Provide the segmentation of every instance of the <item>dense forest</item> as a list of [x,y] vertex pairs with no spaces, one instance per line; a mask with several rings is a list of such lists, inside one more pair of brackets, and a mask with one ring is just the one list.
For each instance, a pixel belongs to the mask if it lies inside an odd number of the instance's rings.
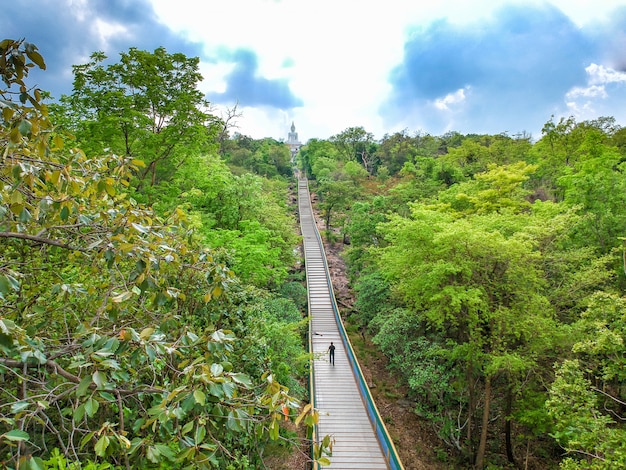
[[314,179],[328,238],[343,242],[348,271],[357,299],[348,319],[369,332],[390,363],[397,378],[407,385],[417,414],[432,425],[452,456],[452,467],[610,469],[626,467],[626,389],[625,360],[626,318],[624,238],[626,231],[626,131],[610,117],[587,122],[550,118],[536,143],[528,136],[447,134],[439,137],[417,133],[399,132],[377,141],[363,128],[350,128],[327,140],[310,140],[298,156],[308,176]]
[[[23,41],[0,41],[0,70],[4,85],[0,92],[0,423],[0,466],[25,469],[90,468],[266,468],[271,456],[300,453],[325,465],[324,449],[309,449],[306,437],[317,416],[307,403],[306,294],[298,251],[297,218],[292,204],[293,166],[290,150],[282,141],[250,138],[235,132],[236,108],[218,117],[199,89],[199,60],[159,48],[152,52],[130,49],[114,60],[97,51],[86,64],[73,66],[73,92],[56,100],[28,83],[28,70],[46,65],[36,46]],[[609,469],[626,467],[626,299],[623,294],[626,283],[626,130],[608,116],[585,122],[552,117],[537,140],[528,135],[432,135],[406,130],[378,139],[361,127],[352,127],[327,139],[310,139],[296,156],[296,165],[310,178],[328,240],[341,243],[356,301],[345,316],[367,334],[387,358],[397,380],[408,388],[415,413],[436,431],[442,462],[452,468],[526,468]]]

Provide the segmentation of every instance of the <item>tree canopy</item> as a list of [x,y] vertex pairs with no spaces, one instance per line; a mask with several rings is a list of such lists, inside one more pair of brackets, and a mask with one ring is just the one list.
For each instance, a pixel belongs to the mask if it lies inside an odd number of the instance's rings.
[[[222,247],[206,244],[208,227],[202,223],[202,206],[195,201],[186,207],[173,199],[152,207],[141,202],[141,180],[166,187],[155,174],[174,182],[199,161],[201,148],[184,144],[195,135],[205,135],[204,151],[211,148],[210,116],[200,110],[194,86],[197,61],[158,50],[153,54],[132,49],[121,57],[124,67],[98,65],[103,58],[96,54],[92,63],[76,69],[76,93],[55,116],[74,116],[73,126],[51,124],[40,90],[29,90],[25,81],[30,67],[46,67],[36,47],[23,41],[4,40],[0,44],[4,88],[0,91],[2,160],[0,170],[0,461],[9,468],[42,468],[51,463],[91,462],[94,468],[247,468],[258,465],[268,442],[280,440],[284,419],[314,425],[316,411],[300,405],[297,376],[304,375],[299,313],[293,300],[248,284],[236,276]],[[280,240],[258,221],[260,214],[236,217],[244,239],[260,233],[282,250],[296,238]],[[277,256],[270,261],[285,272],[292,259]],[[169,81],[176,82],[167,101],[157,96]],[[286,207],[278,207],[265,217],[286,218]],[[265,329],[255,326],[261,316],[266,316]],[[66,132],[70,127],[78,131],[76,140]],[[154,87],[141,86],[148,75]],[[219,209],[214,207],[208,217],[215,217]],[[272,348],[258,348],[261,340]],[[279,378],[295,387],[290,391]],[[222,167],[225,179],[233,176]]]

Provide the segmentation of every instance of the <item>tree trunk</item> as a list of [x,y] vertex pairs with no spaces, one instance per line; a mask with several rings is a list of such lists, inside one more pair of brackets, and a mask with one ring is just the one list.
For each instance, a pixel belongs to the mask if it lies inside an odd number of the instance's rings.
[[491,393],[491,377],[487,375],[485,382],[485,401],[482,420],[482,425],[480,441],[476,459],[476,463],[475,468],[479,470],[483,469],[486,446],[488,425],[489,421]]
[[510,385],[507,390],[506,402],[505,409],[505,421],[504,425],[505,437],[505,442],[507,458],[509,462],[516,466],[515,458],[514,456],[512,443],[511,417],[513,396],[512,391]]
[[472,441],[473,437],[473,432],[472,434],[474,420],[475,408],[474,380],[472,372],[472,366],[470,362],[467,368],[467,375],[466,379],[468,384],[468,415],[466,436],[466,440],[469,462],[473,463],[475,458],[474,451],[474,446]]

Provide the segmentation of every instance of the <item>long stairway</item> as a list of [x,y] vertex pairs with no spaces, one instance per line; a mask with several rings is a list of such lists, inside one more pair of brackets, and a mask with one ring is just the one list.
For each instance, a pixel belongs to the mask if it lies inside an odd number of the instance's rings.
[[[311,399],[320,416],[315,438],[320,439],[329,434],[333,441],[330,469],[403,469],[395,449],[379,416],[340,320],[329,275],[322,242],[316,226],[312,210],[307,180],[300,179],[298,183],[298,193],[301,229],[303,238],[309,302],[310,332],[310,344],[313,354],[311,377]],[[328,349],[331,342],[335,345],[335,365],[330,364]]]

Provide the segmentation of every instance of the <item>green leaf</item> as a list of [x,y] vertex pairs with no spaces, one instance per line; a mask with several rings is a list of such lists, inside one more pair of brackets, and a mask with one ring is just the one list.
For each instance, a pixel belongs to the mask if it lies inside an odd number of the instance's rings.
[[81,451],[85,446],[86,444],[90,442],[93,438],[95,434],[95,431],[90,431],[92,432],[87,433],[81,440],[79,444]]
[[240,384],[245,386],[246,388],[250,388],[254,385],[253,384],[251,380],[247,374],[241,373],[237,373],[233,374],[230,374],[230,377],[236,382]]
[[106,377],[103,373],[99,371],[95,371],[92,376],[93,382],[94,383],[95,383],[98,388],[104,388],[106,381]]
[[110,438],[106,435],[102,435],[96,444],[94,448],[95,451],[97,456],[103,457],[106,455],[106,451],[109,446],[110,442]]
[[223,371],[224,370],[222,365],[217,363],[213,363],[210,368],[212,376],[218,377],[222,375]]
[[74,421],[79,422],[83,420],[85,412],[85,408],[84,404],[80,404],[74,411],[73,416]]
[[29,440],[30,437],[28,433],[20,430],[12,430],[2,435],[1,437],[10,441],[18,442],[21,441],[25,441]]
[[322,466],[328,466],[332,463],[331,462],[327,457],[322,457],[316,461],[318,462],[317,463]]
[[203,406],[205,405],[206,397],[204,392],[200,390],[195,390],[193,394],[195,402]]
[[276,420],[277,419],[273,419],[269,426],[269,435],[271,440],[277,440],[279,435],[279,426]]
[[173,461],[175,457],[175,455],[171,448],[167,446],[160,444],[156,444],[155,446],[158,450],[161,455],[165,456],[168,460]]
[[60,217],[63,222],[67,221],[70,213],[69,209],[67,206],[63,206],[60,212]]
[[19,282],[13,277],[7,274],[0,274],[0,294],[8,294],[11,289],[15,291],[19,291]]
[[20,123],[18,127],[18,129],[22,135],[26,135],[30,133],[32,127],[31,123],[27,120],[23,119]]
[[181,434],[184,435],[190,432],[193,428],[195,424],[195,421],[188,421],[190,422],[186,423],[182,429]]
[[232,383],[226,382],[222,384],[221,383],[224,394],[229,398],[232,398],[236,389],[236,385]]
[[11,412],[12,414],[16,414],[26,409],[30,406],[30,402],[26,401],[20,401],[11,405]]
[[202,443],[203,442],[206,435],[206,428],[203,426],[198,426],[196,429],[194,440],[196,445],[198,445]]
[[146,453],[146,457],[152,462],[156,464],[160,462],[160,453],[158,449],[154,446],[149,446]]
[[93,417],[96,413],[98,411],[99,405],[98,401],[90,397],[84,405],[88,417]]
[[47,467],[43,460],[39,457],[33,457],[28,461],[29,466],[29,470],[43,470]]

